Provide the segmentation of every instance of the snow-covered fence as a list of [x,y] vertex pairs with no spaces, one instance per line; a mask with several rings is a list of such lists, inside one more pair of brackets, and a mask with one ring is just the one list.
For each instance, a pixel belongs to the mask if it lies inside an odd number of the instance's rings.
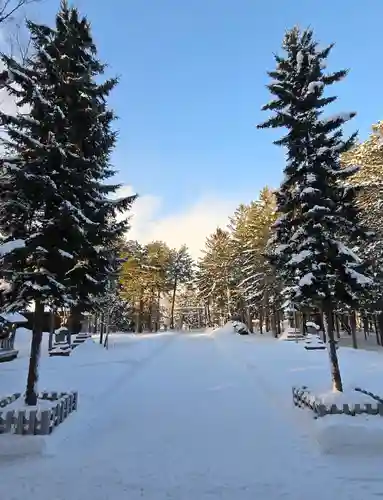
[[371,397],[371,398],[380,403],[383,404],[383,399],[381,398],[377,395],[373,393],[360,388],[355,388],[355,392],[356,391]]
[[354,390],[371,397],[371,403],[360,403],[326,404],[324,403],[309,391],[307,387],[303,386],[304,387],[293,387],[292,390],[293,402],[295,406],[302,408],[307,408],[313,411],[316,418],[328,415],[343,414],[353,416],[361,414],[376,415],[383,416],[383,400],[372,394],[367,391],[357,388]]
[[13,393],[12,395],[5,397],[1,398],[0,401],[0,408],[3,408],[8,405],[12,403],[21,396],[21,393]]
[[18,409],[8,409],[6,408],[21,397],[21,393],[16,393],[4,398],[0,399],[0,434],[5,433],[37,435],[48,435],[69,416],[68,415],[77,409],[78,393],[74,392],[63,393],[53,392],[43,392],[38,395],[38,400],[52,403],[50,407],[46,409],[36,409],[35,407]]

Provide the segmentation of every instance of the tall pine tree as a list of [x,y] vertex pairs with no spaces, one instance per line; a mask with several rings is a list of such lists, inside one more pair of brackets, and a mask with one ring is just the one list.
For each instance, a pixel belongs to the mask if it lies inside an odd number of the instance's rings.
[[2,272],[10,284],[4,298],[8,310],[17,310],[34,300],[35,314],[26,397],[27,404],[34,405],[37,399],[36,386],[44,306],[69,306],[78,310],[89,309],[105,291],[110,274],[115,271],[118,243],[127,226],[127,221],[116,222],[117,211],[128,209],[134,197],[117,200],[109,199],[119,186],[103,184],[114,172],[109,163],[116,136],[110,127],[115,115],[107,109],[106,98],[117,81],[111,79],[100,85],[95,80],[105,69],[96,59],[96,50],[90,35],[88,21],[79,18],[76,9],[68,9],[64,1],[56,19],[56,29],[29,23],[33,47],[33,57],[25,62],[23,67],[11,58],[3,57],[8,73],[7,90],[18,99],[19,111],[17,117],[1,113],[0,118],[7,134],[4,140],[5,153],[1,159],[0,198],[0,230],[3,240],[0,252]]
[[[39,61],[37,40],[33,38],[36,55],[23,69],[13,59],[3,58],[16,85],[8,83],[8,91],[18,99],[20,112],[15,116],[0,114],[7,135],[4,140],[5,154],[1,159],[0,209],[0,229],[3,239],[1,262],[2,272],[10,284],[4,297],[7,309],[11,311],[26,307],[33,300],[35,304],[35,316],[32,336],[31,353],[26,394],[26,404],[35,405],[37,399],[36,386],[39,354],[42,334],[42,322],[45,304],[63,304],[72,301],[71,293],[65,285],[68,262],[74,260],[72,242],[82,240],[89,224],[83,213],[72,209],[77,188],[66,167],[69,148],[65,135],[60,132],[63,119],[60,112],[53,104],[50,93],[49,78]],[[31,109],[26,114],[21,111],[25,104]]]
[[172,301],[171,308],[170,327],[174,329],[174,312],[177,289],[179,285],[185,284],[191,280],[193,275],[193,268],[194,264],[186,246],[184,245],[177,249],[172,249],[170,256],[169,274],[168,273],[172,288]]
[[111,128],[116,115],[107,107],[107,98],[117,83],[117,79],[111,78],[99,83],[99,77],[105,73],[105,65],[99,62],[87,19],[79,16],[77,9],[68,7],[64,0],[56,19],[56,28],[48,39],[45,34],[46,27],[29,23],[31,31],[40,37],[42,47],[41,53],[52,66],[53,74],[58,77],[53,90],[56,97],[56,103],[65,116],[69,142],[74,147],[68,160],[68,168],[78,181],[78,203],[85,217],[90,221],[86,235],[88,246],[80,245],[76,250],[76,264],[67,273],[67,284],[77,298],[72,308],[74,318],[82,311],[91,309],[98,302],[97,298],[105,293],[109,277],[117,272],[118,262],[117,257],[121,238],[128,228],[128,220],[124,218],[116,219],[116,214],[128,209],[135,198],[134,196],[111,200],[112,196],[120,186],[104,183],[116,173],[110,162],[110,156],[116,142],[117,133]]
[[277,210],[281,215],[275,224],[274,242],[279,243],[273,257],[280,275],[289,286],[289,297],[292,303],[314,305],[323,311],[327,331],[334,389],[342,391],[342,386],[333,331],[333,310],[336,303],[355,304],[362,289],[372,281],[362,273],[361,262],[357,255],[344,244],[345,238],[351,243],[367,236],[357,222],[357,210],[355,204],[356,190],[345,181],[356,172],[356,166],[341,170],[339,156],[354,144],[355,134],[344,140],[341,128],[355,113],[340,114],[326,118],[322,116],[323,109],[337,98],[324,96],[326,87],[344,78],[348,72],[343,70],[333,73],[325,73],[326,60],[332,48],[319,49],[311,30],[301,31],[296,27],[286,33],[283,43],[285,56],[275,56],[277,67],[268,74],[274,81],[267,87],[276,98],[262,109],[274,111],[274,116],[258,127],[286,128],[288,133],[274,144],[285,147],[287,155],[284,179],[277,194]]

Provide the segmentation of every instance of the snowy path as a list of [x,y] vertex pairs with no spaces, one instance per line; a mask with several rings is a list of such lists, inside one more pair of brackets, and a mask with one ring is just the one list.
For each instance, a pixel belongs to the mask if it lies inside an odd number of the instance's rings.
[[[151,500],[202,500],[206,499],[243,500],[259,498],[273,500],[315,500],[377,498],[383,495],[383,483],[378,476],[366,477],[359,460],[358,468],[344,458],[332,459],[318,453],[310,436],[310,422],[291,408],[289,388],[292,382],[275,378],[275,367],[280,363],[287,368],[286,360],[279,358],[282,353],[275,342],[243,337],[218,337],[188,334],[156,339],[158,344],[149,357],[143,358],[133,371],[128,366],[113,394],[103,402],[105,407],[84,432],[77,432],[74,424],[71,439],[61,442],[57,456],[37,459],[29,463],[0,466],[0,496],[2,500],[82,500],[88,496],[94,500],[146,499]],[[354,478],[355,469],[364,477]]]

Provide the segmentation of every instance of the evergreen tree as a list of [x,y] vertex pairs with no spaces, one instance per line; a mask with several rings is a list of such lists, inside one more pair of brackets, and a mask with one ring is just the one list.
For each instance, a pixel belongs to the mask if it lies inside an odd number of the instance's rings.
[[67,153],[70,148],[64,134],[60,134],[61,114],[51,100],[49,78],[39,59],[39,44],[37,38],[32,36],[36,56],[23,68],[14,60],[6,57],[2,58],[17,86],[8,82],[8,91],[17,98],[20,109],[27,104],[30,108],[29,113],[24,114],[20,111],[17,116],[0,114],[7,136],[3,141],[6,151],[1,160],[2,173],[0,187],[1,212],[0,217],[0,231],[4,239],[1,261],[2,272],[11,284],[4,296],[7,309],[13,311],[27,306],[32,300],[35,304],[35,317],[32,337],[31,354],[26,394],[26,404],[33,405],[37,402],[36,385],[39,353],[42,333],[42,323],[45,304],[66,303],[72,299],[65,284],[68,262],[73,260],[72,241],[82,240],[88,223],[82,212],[74,210],[72,204],[77,188],[66,167]]
[[193,268],[194,264],[186,246],[184,244],[179,250],[173,249],[170,255],[169,280],[172,285],[172,301],[171,308],[170,327],[174,329],[174,311],[177,289],[179,285],[185,284],[191,280],[193,276]]
[[118,264],[117,259],[121,239],[128,228],[128,218],[116,219],[117,213],[129,209],[135,196],[111,201],[112,196],[120,186],[104,183],[116,173],[110,163],[110,156],[116,141],[116,133],[111,127],[116,115],[107,107],[107,98],[117,83],[117,79],[113,78],[100,83],[98,78],[104,74],[105,66],[97,58],[97,51],[92,39],[89,23],[86,18],[80,18],[77,9],[68,7],[66,1],[62,1],[60,10],[56,17],[56,29],[47,33],[47,27],[29,23],[30,31],[39,39],[41,56],[48,67],[54,84],[51,89],[54,102],[65,118],[65,130],[72,148],[67,159],[67,167],[71,175],[76,178],[78,183],[77,204],[87,221],[86,246],[80,241],[77,249],[75,244],[76,263],[67,272],[67,285],[78,300],[71,306],[74,319],[82,311],[92,309],[96,299],[105,293],[110,275],[117,272]]
[[287,157],[284,180],[277,194],[277,209],[281,215],[275,224],[275,240],[279,246],[273,254],[280,275],[289,286],[289,297],[293,303],[315,305],[323,311],[327,330],[334,388],[342,391],[342,386],[333,331],[333,309],[336,302],[354,304],[364,286],[371,284],[371,280],[363,275],[360,258],[342,242],[340,237],[347,235],[347,240],[353,242],[366,235],[357,222],[357,209],[354,202],[357,190],[345,182],[356,171],[356,167],[341,169],[339,156],[354,144],[355,135],[343,140],[341,126],[356,113],[341,114],[327,118],[322,117],[323,108],[334,101],[336,97],[325,97],[324,92],[326,87],[344,78],[348,72],[344,70],[329,74],[324,71],[326,60],[332,48],[319,49],[311,30],[301,31],[295,28],[286,33],[283,44],[285,56],[275,56],[277,68],[268,74],[274,81],[267,87],[276,98],[262,109],[274,111],[274,116],[258,127],[287,128],[287,135],[274,143],[286,147]]
[[372,132],[368,139],[357,145],[342,155],[341,161],[345,166],[360,165],[360,170],[350,178],[350,183],[360,188],[357,200],[360,211],[360,218],[364,225],[375,234],[375,238],[360,247],[359,251],[370,264],[377,286],[364,297],[364,309],[378,314],[378,320],[381,340],[383,340],[383,302],[382,298],[383,284],[383,232],[381,223],[382,217],[383,181],[383,145],[382,141],[383,131],[383,122],[379,122],[372,127]]
[[207,318],[199,296],[198,289],[195,282],[190,282],[177,294],[176,303],[175,322],[180,325],[185,324],[192,328],[199,328],[203,326],[207,326]]
[[136,241],[130,241],[125,244],[123,259],[124,260],[119,277],[122,296],[133,306],[136,317],[136,331],[142,333],[145,324],[148,329],[152,331],[153,325],[156,331],[159,327],[161,309],[160,304],[162,295],[170,290],[170,286],[168,278],[170,263],[170,256],[171,252],[165,243],[159,241],[150,243],[147,245],[141,245]]
[[3,240],[1,255],[2,272],[11,284],[4,296],[8,310],[16,310],[27,305],[31,301],[35,301],[35,316],[26,397],[27,404],[36,404],[37,367],[41,340],[44,304],[54,307],[70,306],[82,310],[92,307],[96,298],[105,292],[109,276],[116,268],[116,247],[127,226],[127,220],[116,222],[116,211],[128,208],[134,198],[112,201],[109,196],[119,187],[105,185],[104,181],[114,173],[109,164],[110,153],[115,141],[115,133],[109,128],[114,115],[106,107],[105,99],[115,84],[115,79],[98,85],[94,79],[103,72],[103,67],[95,58],[96,51],[89,34],[89,25],[85,19],[79,20],[77,10],[68,8],[64,1],[56,20],[56,30],[29,22],[34,56],[21,65],[11,58],[2,57],[8,73],[7,90],[18,100],[19,112],[17,117],[1,113],[0,118],[7,134],[4,140],[5,154],[1,160],[0,199],[1,206],[0,229]]
[[258,200],[252,202],[248,205],[241,205],[230,220],[235,258],[235,265],[238,275],[238,285],[242,292],[247,304],[251,307],[253,314],[258,309],[261,332],[263,320],[265,317],[267,329],[270,325],[269,318],[273,324],[271,328],[276,329],[277,323],[276,319],[279,302],[279,287],[275,275],[274,270],[267,260],[265,256],[267,242],[270,236],[270,229],[277,216],[276,211],[275,196],[270,189],[264,188],[261,192]]
[[219,228],[211,236],[207,238],[203,256],[198,262],[197,281],[201,299],[205,301],[209,310],[210,321],[215,322],[223,322],[229,319],[234,311],[237,301],[237,284],[235,274],[233,244],[229,232]]
[[147,250],[147,263],[151,270],[148,276],[147,289],[148,287],[148,326],[151,331],[158,331],[160,326],[161,314],[161,297],[170,290],[171,284],[168,278],[171,265],[172,253],[169,247],[163,241],[155,241],[150,243],[146,246]]

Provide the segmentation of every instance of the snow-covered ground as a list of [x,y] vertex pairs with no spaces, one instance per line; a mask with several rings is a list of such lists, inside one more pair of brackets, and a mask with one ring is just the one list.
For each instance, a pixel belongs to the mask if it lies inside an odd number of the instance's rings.
[[[181,332],[149,335],[115,335],[110,337],[110,349],[106,351],[89,341],[77,348],[69,358],[41,358],[41,389],[79,389],[79,409],[47,438],[32,438],[30,451],[41,454],[21,459],[3,456],[0,462],[0,487],[2,500],[81,500],[88,496],[94,500],[146,499],[151,500],[201,500],[213,498],[243,500],[258,498],[294,500],[349,500],[372,499],[383,495],[380,461],[376,453],[383,453],[383,426],[380,417],[372,417],[370,429],[375,438],[366,448],[366,420],[358,417],[327,417],[314,421],[309,413],[293,408],[291,398],[291,386],[306,384],[322,393],[331,388],[326,351],[305,351],[300,345],[255,335],[247,336],[233,335],[229,328],[208,331],[205,335]],[[379,393],[382,385],[383,359],[381,354],[340,348],[339,355],[346,388],[368,382],[368,388]],[[23,358],[0,366],[0,394],[22,389],[25,382],[27,359]],[[16,450],[26,437],[0,436],[0,452],[8,447],[11,439]]]

